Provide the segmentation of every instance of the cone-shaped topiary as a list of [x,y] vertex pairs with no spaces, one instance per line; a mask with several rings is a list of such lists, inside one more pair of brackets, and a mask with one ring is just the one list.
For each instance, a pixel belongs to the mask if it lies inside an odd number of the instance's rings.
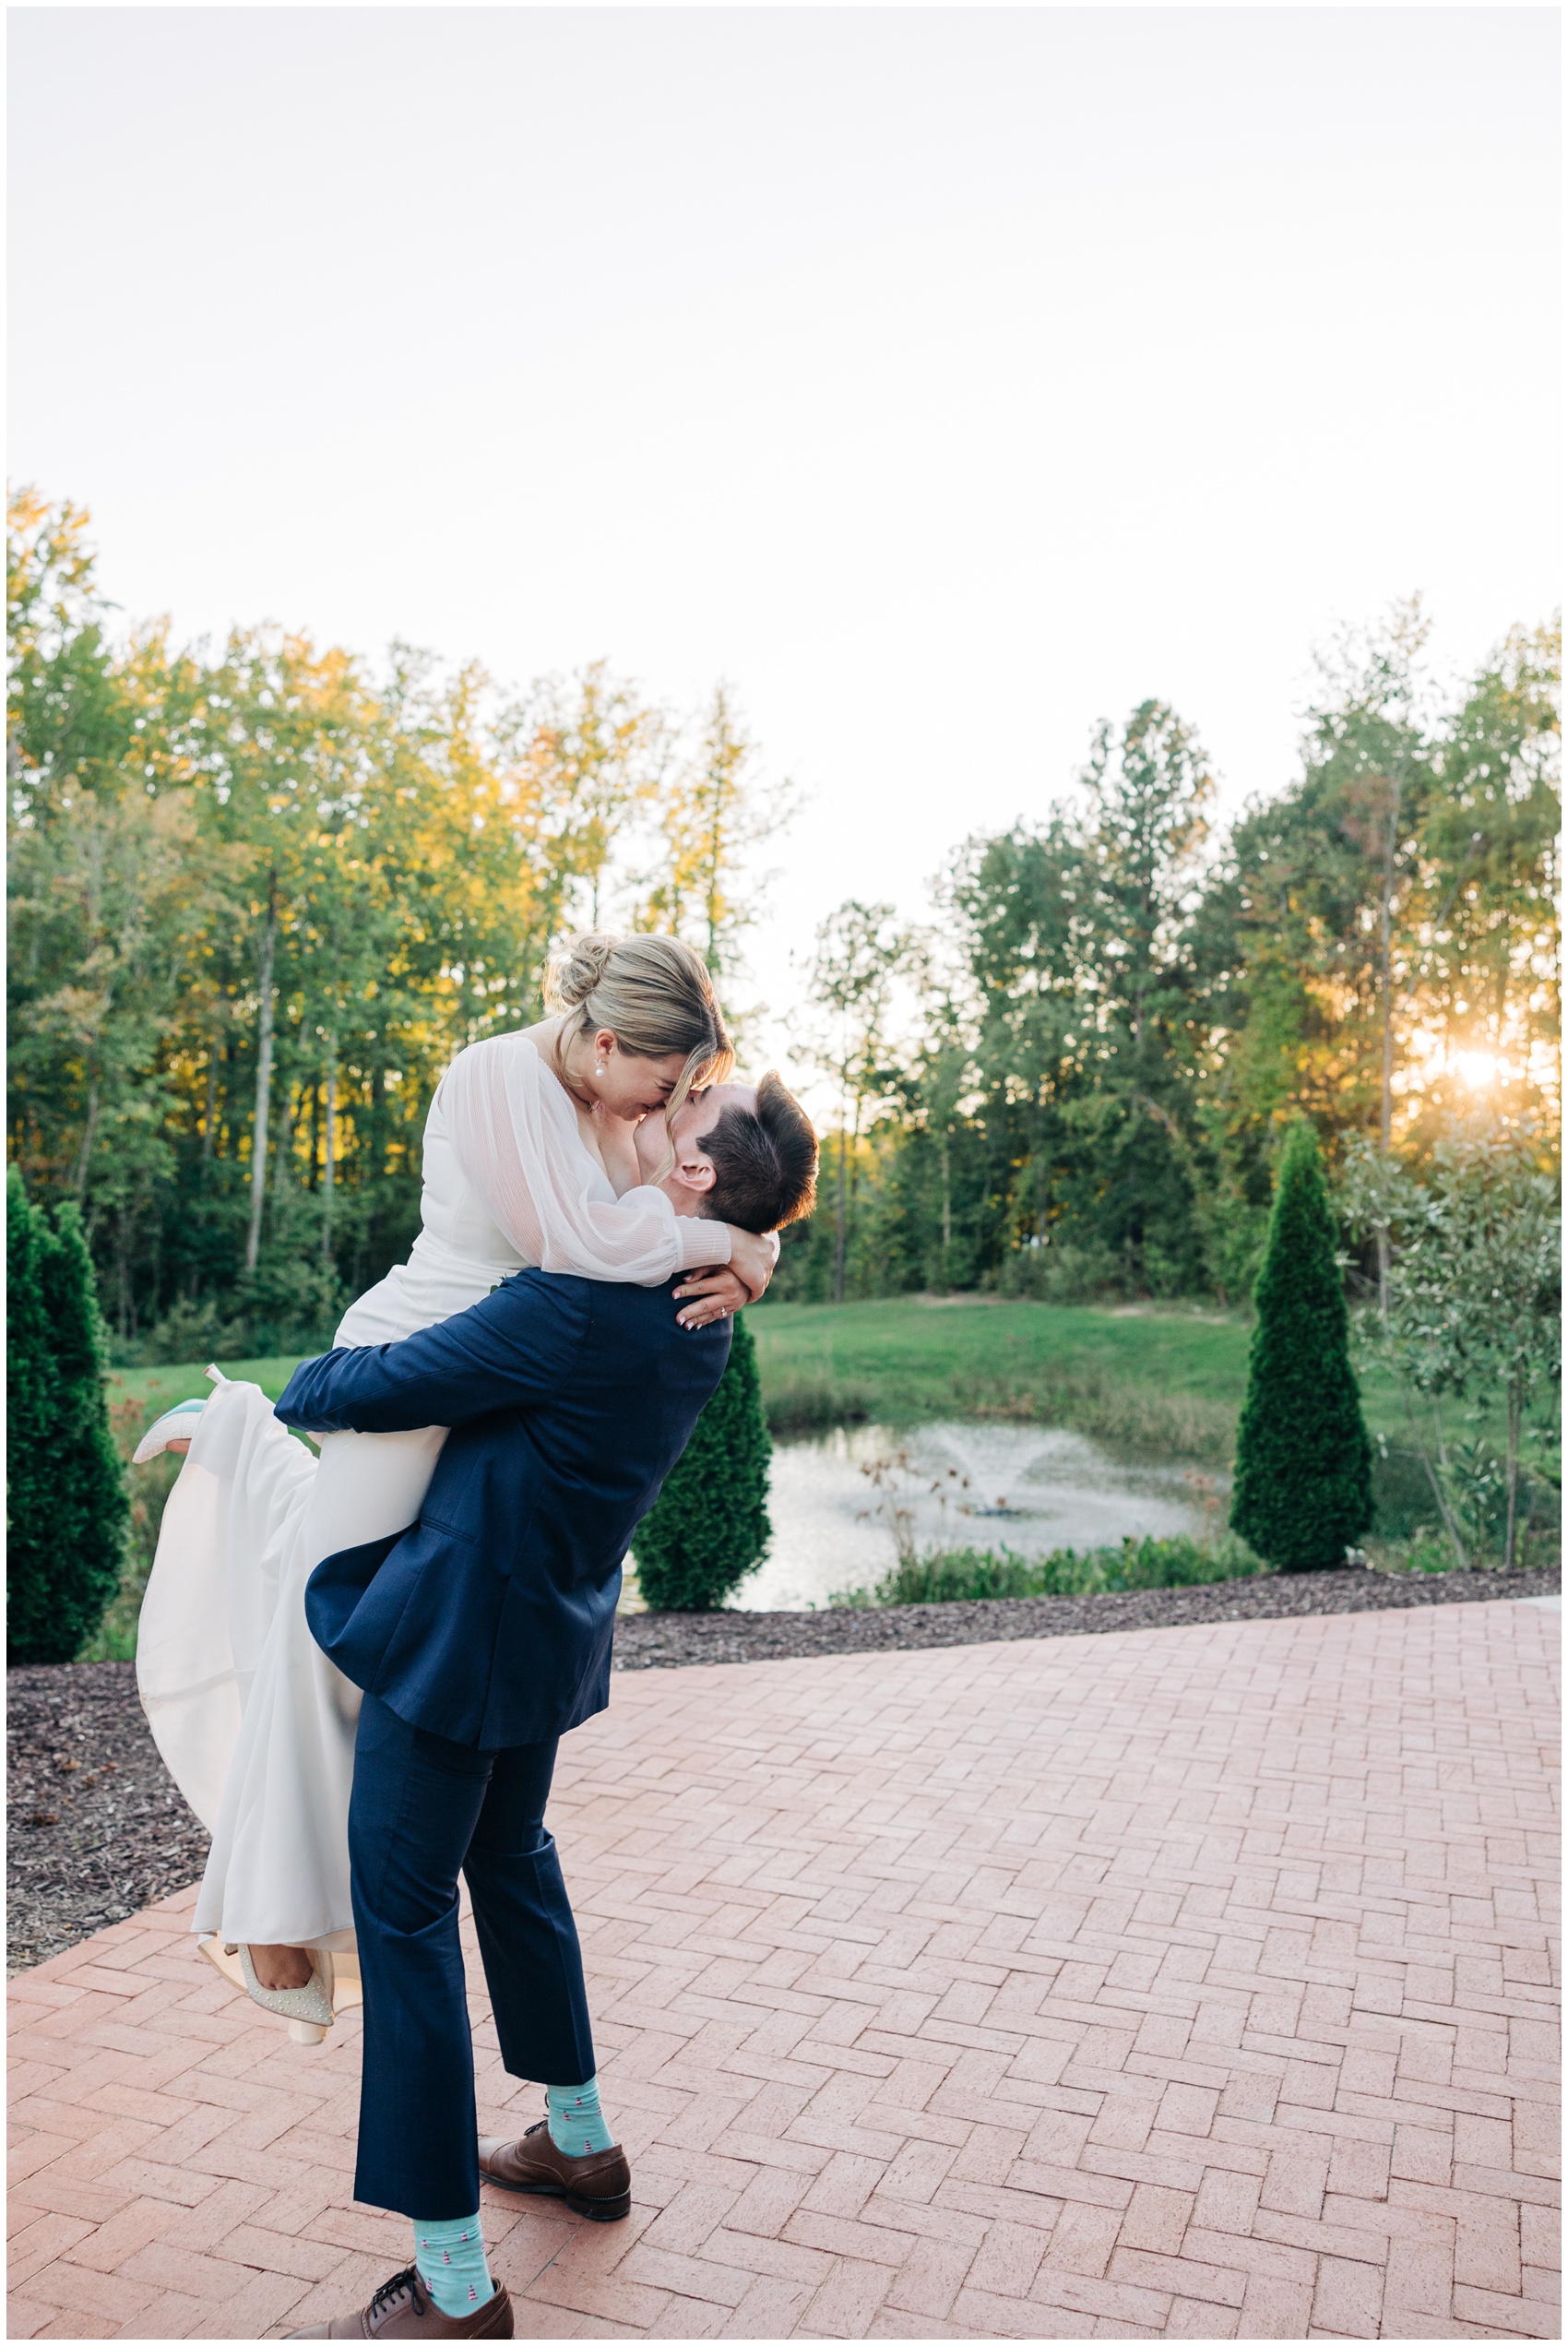
[[1239,1431],[1230,1526],[1265,1560],[1284,1571],[1336,1567],[1372,1519],[1372,1454],[1349,1357],[1348,1316],[1336,1254],[1336,1236],[1315,1133],[1303,1122],[1289,1132],[1282,1152],[1262,1268],[1253,1292],[1257,1320],[1250,1352],[1248,1385]]
[[59,1416],[55,1447],[58,1478],[54,1524],[59,1562],[54,1578],[53,1597],[61,1616],[60,1635],[73,1654],[97,1627],[121,1583],[129,1506],[124,1470],[111,1428],[104,1383],[108,1344],[98,1305],[95,1275],[77,1206],[66,1201],[53,1212],[55,1244],[43,1259],[43,1295],[59,1383]]
[[636,1530],[634,1547],[640,1592],[651,1610],[704,1611],[717,1608],[761,1560],[772,1530],[766,1506],[771,1447],[762,1406],[754,1344],[742,1316],[733,1322],[731,1356],[722,1378],[697,1421],[687,1447],[668,1476],[655,1506]]
[[97,1626],[120,1581],[128,1506],[122,1469],[109,1425],[102,1380],[104,1352],[92,1267],[76,1207],[61,1206],[53,1231],[43,1214],[30,1205],[14,1168],[7,1182],[8,1458],[7,1658],[10,1662],[69,1661]]
[[49,1341],[42,1292],[41,1254],[50,1235],[27,1198],[18,1171],[8,1172],[6,1204],[7,1315],[7,1663],[53,1658],[39,1649],[49,1632],[48,1578],[54,1547],[51,1531],[55,1485],[51,1447],[58,1419],[58,1376]]

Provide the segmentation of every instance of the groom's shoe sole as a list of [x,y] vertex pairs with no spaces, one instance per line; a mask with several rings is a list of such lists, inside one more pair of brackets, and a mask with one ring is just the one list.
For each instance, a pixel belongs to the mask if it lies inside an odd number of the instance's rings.
[[575,2212],[600,2223],[622,2221],[631,2213],[630,2168],[621,2147],[576,2159],[558,2150],[551,2139],[546,2122],[540,2121],[518,2138],[480,2138],[479,2161],[481,2181],[519,2195],[559,2197]]

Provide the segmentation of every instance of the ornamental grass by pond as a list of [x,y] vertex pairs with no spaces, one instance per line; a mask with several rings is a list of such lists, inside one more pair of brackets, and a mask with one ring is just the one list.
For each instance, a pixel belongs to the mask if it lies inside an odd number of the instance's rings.
[[856,1588],[836,1593],[829,1601],[833,1607],[852,1609],[1008,1598],[1081,1595],[1200,1585],[1260,1575],[1267,1568],[1241,1542],[1229,1535],[1213,1543],[1178,1534],[1170,1537],[1125,1538],[1119,1545],[1088,1550],[1059,1549],[1042,1558],[1028,1558],[1009,1551],[968,1547],[900,1555],[892,1569],[871,1589]]

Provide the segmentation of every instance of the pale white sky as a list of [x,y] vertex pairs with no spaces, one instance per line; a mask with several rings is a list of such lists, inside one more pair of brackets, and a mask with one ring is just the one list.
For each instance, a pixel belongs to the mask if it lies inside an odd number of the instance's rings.
[[92,506],[107,589],[131,614],[169,611],[183,636],[271,617],[375,653],[396,634],[519,681],[602,655],[658,694],[692,702],[726,676],[770,758],[809,791],[751,955],[761,992],[782,1012],[816,920],[849,893],[923,911],[923,884],[961,836],[1039,810],[1071,780],[1095,720],[1159,694],[1199,727],[1236,802],[1289,780],[1311,643],[1420,588],[1436,617],[1439,656],[1461,667],[1556,602],[1557,16],[1550,8],[13,9],[10,475]]

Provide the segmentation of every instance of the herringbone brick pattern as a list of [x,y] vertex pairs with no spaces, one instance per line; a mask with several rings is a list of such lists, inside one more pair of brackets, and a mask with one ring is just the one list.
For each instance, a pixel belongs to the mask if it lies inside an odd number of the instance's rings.
[[[773,2337],[1556,2337],[1554,2024],[1546,1899],[1557,1852],[1549,1766],[1557,1620],[1530,1605],[1491,1604],[621,1676],[610,1713],[566,1741],[553,1818],[584,1930],[607,2104],[635,2159],[633,2218],[600,2228],[487,2193],[495,2267],[518,2299],[518,2334]],[[319,2051],[294,2049],[207,1968],[184,1932],[187,1898],[109,1931],[14,1983],[11,2335],[255,2338],[355,2304],[407,2257],[405,2224],[349,2202],[360,2030],[350,2017]],[[501,2073],[483,1995],[474,1995],[483,2126],[505,2132],[537,2115],[539,2096]]]

